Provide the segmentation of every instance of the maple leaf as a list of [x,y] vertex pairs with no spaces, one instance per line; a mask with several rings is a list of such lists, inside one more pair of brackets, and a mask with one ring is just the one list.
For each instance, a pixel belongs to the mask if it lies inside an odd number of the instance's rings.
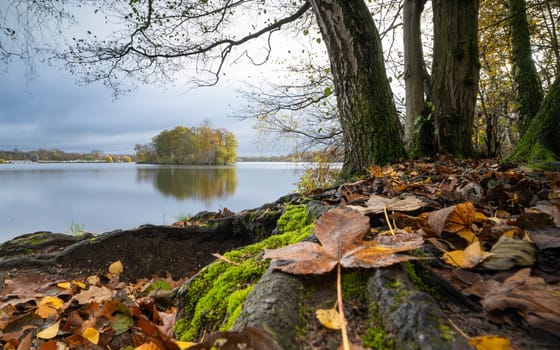
[[278,249],[265,250],[264,258],[282,260],[286,263],[276,264],[271,268],[294,274],[322,274],[332,271],[339,264],[344,267],[363,267],[376,268],[389,266],[393,264],[417,258],[412,256],[394,254],[400,252],[409,251],[420,247],[424,241],[420,235],[407,233],[398,233],[391,237],[387,236],[377,236],[373,241],[363,241],[370,228],[369,218],[348,207],[338,207],[327,212],[315,221],[315,234],[320,243],[306,242],[301,242]]
[[408,251],[420,247],[424,241],[420,235],[404,233],[399,233],[392,236],[377,236],[374,240],[365,242],[364,238],[370,230],[369,218],[349,207],[341,206],[324,213],[315,223],[315,235],[321,244],[309,242],[301,242],[281,248],[272,250],[265,250],[264,258],[282,260],[287,263],[273,265],[271,268],[294,274],[321,274],[329,272],[337,266],[337,298],[339,322],[341,326],[343,349],[348,350],[358,348],[349,342],[343,308],[341,285],[341,266],[348,267],[366,267],[375,268],[388,266],[400,262],[418,258],[394,253]]

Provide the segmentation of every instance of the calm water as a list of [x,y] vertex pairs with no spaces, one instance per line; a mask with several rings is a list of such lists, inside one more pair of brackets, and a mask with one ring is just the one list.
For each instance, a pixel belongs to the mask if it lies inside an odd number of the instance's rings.
[[87,231],[98,233],[136,227],[143,224],[170,224],[178,217],[206,210],[216,211],[225,207],[234,211],[253,208],[272,201],[295,190],[297,180],[304,171],[304,165],[295,163],[239,163],[233,166],[202,167],[198,166],[162,166],[119,163],[115,164],[8,164],[0,165],[0,243],[21,234],[43,230],[55,232],[70,232],[72,225],[82,227]]

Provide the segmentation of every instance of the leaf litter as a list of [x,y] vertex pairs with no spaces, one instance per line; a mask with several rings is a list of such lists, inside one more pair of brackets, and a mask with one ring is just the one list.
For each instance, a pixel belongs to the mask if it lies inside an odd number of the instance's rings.
[[[463,161],[441,158],[371,168],[369,177],[339,186],[338,192],[319,195],[325,205],[340,204],[349,205],[328,212],[316,222],[315,234],[319,243],[303,242],[275,251],[267,251],[264,257],[276,260],[270,267],[292,273],[321,274],[343,267],[382,267],[419,257],[403,253],[416,249],[435,258],[422,264],[440,283],[480,305],[487,320],[506,326],[525,322],[525,327],[557,334],[560,329],[560,176],[558,172],[518,168],[511,164],[498,164],[491,161]],[[0,343],[7,349],[50,349],[91,345],[115,348],[157,349],[200,348],[242,339],[244,343],[255,342],[263,348],[278,349],[277,345],[263,330],[247,329],[236,332],[221,332],[211,335],[201,344],[176,342],[172,337],[171,331],[175,310],[171,307],[157,307],[152,296],[143,295],[150,281],[146,280],[133,284],[124,284],[117,279],[124,267],[116,262],[105,275],[65,281],[46,282],[37,276],[7,280],[0,299]],[[452,311],[450,316],[459,328],[469,328],[471,335],[464,335],[476,349],[515,348],[508,339],[498,335],[484,334],[484,326],[476,335],[477,326],[464,323],[474,320]],[[345,324],[341,301],[336,308],[317,311],[326,327],[337,328]],[[533,348],[553,348],[559,344],[533,344],[514,338],[512,343],[528,344]],[[63,304],[53,300],[45,301],[47,296],[62,299]],[[181,285],[167,277],[171,285]]]

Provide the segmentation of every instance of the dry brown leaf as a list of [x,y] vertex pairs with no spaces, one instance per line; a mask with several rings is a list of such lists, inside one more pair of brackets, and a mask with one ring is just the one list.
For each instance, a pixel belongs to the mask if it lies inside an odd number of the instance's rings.
[[433,231],[438,235],[445,231],[445,232],[457,234],[469,243],[479,240],[471,228],[476,219],[481,220],[484,216],[480,214],[477,215],[472,203],[467,201],[450,207],[431,212],[428,217],[428,223]]
[[470,345],[474,346],[478,350],[510,350],[511,348],[509,339],[498,336],[492,335],[485,335],[481,336],[473,337],[468,340]]
[[554,295],[554,293],[560,290],[560,284],[547,284],[542,277],[531,277],[531,268],[526,268],[517,272],[508,278],[502,283],[497,283],[492,289],[488,291],[485,297],[481,302],[486,312],[499,311],[509,309],[516,309],[532,327],[543,329],[553,334],[560,334],[560,297]]
[[406,233],[398,234],[389,242],[385,242],[385,237],[376,237],[375,241],[366,242],[362,241],[370,228],[369,218],[348,207],[338,207],[323,214],[315,223],[315,235],[321,244],[309,242],[301,242],[281,248],[272,250],[265,250],[264,258],[282,260],[282,264],[276,264],[271,268],[294,274],[322,274],[331,271],[339,263],[345,267],[382,267],[391,265],[398,262],[417,258],[404,255],[397,255],[393,253],[408,251],[422,246],[423,240],[419,235]]
[[112,299],[114,292],[107,288],[103,287],[92,286],[87,290],[83,291],[72,298],[77,301],[81,304],[86,304],[91,302],[102,303],[106,300]]
[[260,349],[273,350],[283,350],[269,334],[257,328],[251,327],[246,327],[239,331],[223,332],[214,333],[208,336],[205,341],[199,344],[196,344],[188,348],[194,350],[206,350],[212,348],[217,348],[227,350],[249,349],[262,350]]
[[415,196],[406,196],[402,198],[397,197],[389,198],[375,194],[371,194],[367,202],[366,203],[367,207],[355,206],[348,206],[351,208],[357,210],[363,214],[372,213],[379,214],[384,212],[384,210],[391,211],[399,211],[404,212],[413,211],[422,208],[425,204],[423,201]]

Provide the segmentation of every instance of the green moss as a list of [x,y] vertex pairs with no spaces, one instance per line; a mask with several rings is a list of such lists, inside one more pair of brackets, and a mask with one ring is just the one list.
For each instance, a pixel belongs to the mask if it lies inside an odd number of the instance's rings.
[[50,238],[50,234],[46,232],[39,232],[28,236],[14,239],[12,242],[21,246],[28,246],[30,247],[39,245],[48,242]]
[[202,269],[184,290],[179,291],[185,301],[184,318],[178,319],[173,330],[179,340],[197,340],[203,332],[211,332],[230,329],[240,312],[244,300],[266,270],[269,262],[261,259],[261,253],[266,249],[272,249],[282,247],[302,240],[312,233],[313,225],[309,223],[304,204],[286,207],[285,213],[278,219],[278,230],[280,234],[271,236],[263,241],[235,250],[225,253],[225,257],[237,265],[232,265],[222,261],[217,261]]
[[448,343],[452,344],[455,340],[457,333],[446,324],[440,319],[439,322],[439,326],[440,336]]
[[346,272],[346,271],[342,273],[342,292],[344,299],[360,299],[365,298],[367,290],[364,285],[364,270],[355,270],[357,271]]
[[395,345],[393,337],[385,331],[385,330],[382,326],[382,322],[379,320],[377,304],[373,302],[369,304],[368,308],[370,319],[368,320],[369,326],[363,335],[361,337],[363,347],[379,350],[383,350],[394,349]]
[[413,262],[407,261],[402,264],[411,282],[420,290],[424,292],[429,294],[439,301],[444,293],[438,288],[428,284],[424,282],[427,278],[425,275],[424,277],[425,271],[420,268],[417,268]]
[[146,295],[153,291],[162,290],[170,290],[170,286],[169,283],[163,280],[157,280],[153,282],[150,285],[144,292]]
[[233,292],[229,297],[228,300],[227,310],[228,318],[224,325],[219,328],[222,330],[229,330],[233,325],[235,321],[241,312],[243,304],[247,296],[252,290],[254,288],[254,284],[247,287],[247,288]]

